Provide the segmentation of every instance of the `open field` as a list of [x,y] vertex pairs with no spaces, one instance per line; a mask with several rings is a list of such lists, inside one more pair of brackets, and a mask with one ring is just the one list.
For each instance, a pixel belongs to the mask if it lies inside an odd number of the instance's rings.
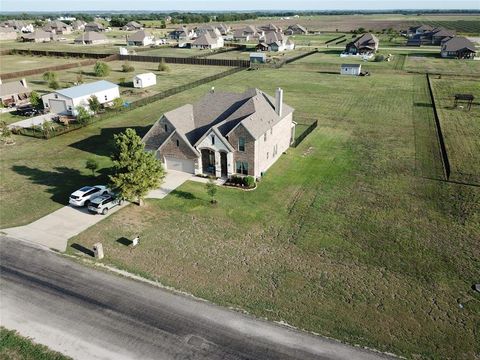
[[0,358],[7,360],[68,360],[70,358],[59,353],[53,351],[42,345],[36,344],[29,339],[21,336],[14,331],[0,327]]
[[[290,150],[269,172],[256,191],[248,193],[220,188],[218,206],[210,207],[202,184],[187,183],[162,201],[148,201],[144,208],[129,206],[71,241],[87,246],[102,240],[106,253],[105,261],[221,304],[241,307],[257,315],[279,320],[329,336],[409,356],[472,358],[479,349],[475,341],[474,325],[480,306],[478,297],[469,288],[475,280],[479,250],[479,189],[418,178],[418,151],[427,160],[429,148],[419,149],[414,142],[419,128],[413,123],[431,123],[431,108],[414,104],[426,94],[424,76],[383,74],[362,80],[298,70],[287,66],[283,69],[240,73],[215,82],[216,89],[242,90],[247,86],[257,86],[269,92],[279,85],[285,89],[286,102],[295,107],[300,115],[319,118],[319,126],[298,148]],[[80,184],[97,182],[83,168],[84,159],[95,155],[108,167],[112,134],[132,125],[142,134],[163,111],[196,98],[209,89],[209,84],[81,130],[49,141],[41,160],[32,160],[28,154],[40,149],[42,141],[21,138],[22,145],[3,154],[3,169],[11,180],[3,192],[37,196],[38,214],[53,202],[48,197],[64,202],[68,191]],[[142,245],[133,251],[115,240],[138,233],[142,236]]]
[[[158,71],[158,64],[145,62],[129,62],[135,69],[135,71],[126,73],[122,71],[122,65],[126,63],[123,61],[113,61],[107,63],[111,69],[110,74],[102,79],[116,83],[120,83],[125,79],[126,85],[121,86],[120,91],[123,98],[129,101],[152,95],[170,88],[189,83],[193,81],[219,73],[229,69],[228,67],[214,66],[204,66],[186,65],[168,64],[169,71],[164,72]],[[56,72],[61,88],[73,86],[76,81],[81,72],[85,83],[91,82],[100,80],[93,73],[93,65],[80,67]],[[140,89],[134,89],[132,83],[133,75],[146,72],[154,72],[157,76],[157,84],[148,88]],[[47,84],[42,78],[42,74],[26,76],[26,78],[32,89],[37,91],[42,95],[54,91],[48,88]],[[50,58],[42,58],[45,60]]]
[[[461,181],[471,182],[480,184],[480,108],[479,102],[480,96],[480,88],[478,80],[464,79],[460,79],[456,77],[443,77],[440,79],[432,77],[431,78],[438,113],[440,120],[451,168],[451,179]],[[476,100],[469,112],[465,103],[459,104],[465,108],[453,108],[454,102],[453,96],[458,93],[466,93],[473,94]]]
[[27,70],[39,68],[50,66],[66,64],[72,62],[72,58],[63,58],[51,57],[47,58],[35,56],[11,55],[0,55],[0,73],[7,73]]
[[467,75],[479,76],[480,72],[480,61],[470,60],[444,59],[437,54],[434,56],[429,56],[428,54],[420,55],[413,54],[408,56],[405,63],[405,70],[415,72],[438,74]]

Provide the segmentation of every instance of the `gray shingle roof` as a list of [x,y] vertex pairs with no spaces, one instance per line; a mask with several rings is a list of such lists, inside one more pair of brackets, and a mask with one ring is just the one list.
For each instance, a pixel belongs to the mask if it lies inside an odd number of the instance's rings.
[[194,45],[205,46],[213,45],[217,44],[217,40],[218,38],[213,34],[207,31],[207,32],[204,33],[194,41],[193,42],[192,44]]
[[38,29],[31,33],[30,33],[22,35],[22,38],[34,40],[32,39],[49,39],[51,38],[53,34],[51,32],[47,32],[43,30],[39,29]]
[[0,96],[3,97],[19,94],[24,93],[30,93],[31,91],[28,87],[24,87],[22,83],[19,81],[14,81],[12,82],[11,82],[0,84]]
[[133,34],[133,35],[128,37],[128,41],[132,41],[139,42],[143,41],[145,38],[150,36],[150,33],[144,30],[140,30]]
[[105,41],[107,40],[106,36],[101,33],[93,31],[87,31],[83,33],[80,36],[74,40],[75,42],[102,41],[102,40]]
[[454,37],[449,40],[443,43],[443,45],[442,50],[445,51],[449,52],[453,52],[464,49],[468,49],[475,52],[476,50],[474,43],[464,37]]
[[370,33],[366,33],[352,41],[349,45],[352,44],[358,49],[359,48],[369,48],[373,49],[377,46],[379,42],[377,37],[374,35]]

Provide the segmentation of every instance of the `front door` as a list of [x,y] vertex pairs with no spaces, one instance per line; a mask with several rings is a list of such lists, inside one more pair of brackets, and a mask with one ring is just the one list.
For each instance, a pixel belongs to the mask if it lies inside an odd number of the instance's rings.
[[215,152],[209,149],[202,149],[201,151],[203,172],[208,174],[215,175]]
[[220,153],[221,159],[221,176],[223,177],[227,177],[227,153],[223,152]]

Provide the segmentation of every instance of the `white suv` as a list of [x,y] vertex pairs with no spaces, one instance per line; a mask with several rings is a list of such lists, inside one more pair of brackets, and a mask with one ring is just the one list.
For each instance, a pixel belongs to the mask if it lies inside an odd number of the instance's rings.
[[80,207],[86,205],[93,199],[101,195],[110,193],[106,186],[97,185],[95,186],[86,186],[72,193],[69,198],[69,204]]
[[118,205],[122,205],[123,201],[119,198],[112,195],[102,195],[97,197],[90,201],[88,205],[88,211],[94,213],[99,214],[106,215],[110,209]]

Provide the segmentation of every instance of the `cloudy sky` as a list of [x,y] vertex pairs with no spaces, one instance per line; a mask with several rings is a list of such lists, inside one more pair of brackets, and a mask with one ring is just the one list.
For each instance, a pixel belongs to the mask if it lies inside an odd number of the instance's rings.
[[293,1],[279,0],[244,0],[240,1],[224,0],[177,0],[173,1],[157,0],[138,0],[132,1],[110,0],[70,0],[66,1],[52,0],[0,0],[1,11],[74,11],[97,10],[149,10],[154,11],[177,10],[203,10],[207,11],[216,10],[280,10],[284,9],[293,10],[323,10],[390,9],[480,9],[480,0],[405,0],[401,1],[393,0],[366,0],[362,1],[352,0],[325,1],[319,0],[297,0]]

